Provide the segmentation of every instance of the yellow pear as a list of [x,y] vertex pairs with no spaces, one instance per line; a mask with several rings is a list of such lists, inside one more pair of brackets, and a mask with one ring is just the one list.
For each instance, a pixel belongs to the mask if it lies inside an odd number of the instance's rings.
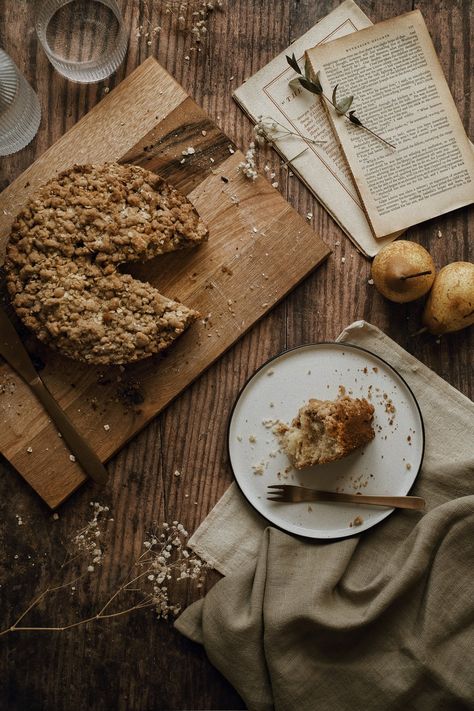
[[429,291],[435,278],[435,265],[429,252],[422,246],[406,240],[398,240],[382,248],[373,260],[372,267],[372,277],[376,288],[383,296],[392,301],[399,303],[409,302],[421,297]]
[[437,275],[427,301],[422,318],[423,324],[431,334],[437,335],[460,330],[474,324],[474,263],[468,262],[454,262],[442,268]]

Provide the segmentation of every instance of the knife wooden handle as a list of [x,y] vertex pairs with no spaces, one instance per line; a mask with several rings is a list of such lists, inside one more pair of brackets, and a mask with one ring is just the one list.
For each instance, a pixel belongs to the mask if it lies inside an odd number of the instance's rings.
[[87,475],[91,477],[94,481],[100,484],[105,484],[108,477],[107,471],[97,455],[76,430],[65,413],[48,390],[38,375],[29,385],[48,413],[63,437],[65,442]]

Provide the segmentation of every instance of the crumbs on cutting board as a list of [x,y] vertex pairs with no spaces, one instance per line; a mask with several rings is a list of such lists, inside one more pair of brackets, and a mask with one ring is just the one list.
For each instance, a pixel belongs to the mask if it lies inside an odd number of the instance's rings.
[[5,375],[0,383],[0,394],[12,394],[15,392],[16,388],[16,383],[12,380],[11,380],[6,376]]

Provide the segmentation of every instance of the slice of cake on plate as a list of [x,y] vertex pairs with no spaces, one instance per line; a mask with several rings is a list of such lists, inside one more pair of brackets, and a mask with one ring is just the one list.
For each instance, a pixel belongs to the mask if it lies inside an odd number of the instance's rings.
[[374,408],[366,399],[355,399],[345,396],[332,401],[312,399],[302,406],[290,425],[279,423],[274,430],[278,437],[282,448],[297,469],[303,469],[318,464],[323,464],[343,458],[359,447],[371,441],[375,435],[372,423]]

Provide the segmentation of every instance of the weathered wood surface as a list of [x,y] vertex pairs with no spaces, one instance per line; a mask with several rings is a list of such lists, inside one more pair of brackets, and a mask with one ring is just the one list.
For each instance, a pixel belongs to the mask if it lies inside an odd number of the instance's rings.
[[[153,521],[177,518],[192,532],[218,499],[231,481],[225,446],[226,417],[239,388],[258,365],[284,347],[312,341],[333,339],[346,324],[361,317],[373,322],[464,394],[472,397],[472,329],[441,340],[410,336],[418,327],[421,304],[389,305],[367,284],[370,266],[295,178],[290,178],[270,150],[265,158],[276,170],[281,192],[303,216],[312,211],[314,228],[334,250],[334,255],[158,417],[109,464],[114,485],[99,499],[113,509],[107,557],[100,571],[77,596],[74,608],[69,595],[58,595],[34,621],[71,620],[88,614],[113,586],[140,549],[143,533]],[[336,0],[271,0],[227,0],[224,13],[217,12],[210,18],[208,35],[201,53],[187,54],[192,41],[163,12],[164,3],[129,0],[123,4],[126,20],[133,29],[149,17],[152,25],[164,28],[156,38],[136,37],[134,29],[126,62],[111,81],[87,87],[74,86],[55,74],[35,41],[28,0],[0,0],[0,43],[10,52],[40,93],[44,116],[39,134],[29,148],[0,163],[2,187],[15,178],[103,96],[105,85],[112,87],[149,55],[154,55],[241,148],[246,148],[251,135],[250,123],[231,100],[231,91],[337,4]],[[238,709],[244,706],[227,682],[214,670],[199,647],[184,640],[167,624],[155,623],[149,610],[62,633],[27,634],[0,638],[0,707],[7,709],[76,709],[143,711],[158,709]],[[85,522],[93,489],[86,485],[64,505],[58,522],[5,462],[2,467],[2,499],[0,591],[2,627],[50,582],[61,561],[61,543]],[[416,3],[425,18],[468,135],[472,138],[472,17],[470,0],[421,0]],[[472,207],[409,230],[409,237],[429,248],[438,266],[460,259],[472,259]],[[361,7],[375,22],[414,9],[411,0],[360,0]],[[191,585],[181,601],[192,600],[202,592]],[[16,513],[22,516],[25,525],[18,527]],[[173,477],[176,468],[183,476]]]
[[[231,145],[230,140],[208,117],[154,58],[149,58],[0,194],[0,245],[6,244],[12,220],[38,186],[75,162],[92,163],[115,161],[137,164],[162,176],[189,197],[209,228],[209,240],[201,247],[160,256],[140,264],[126,264],[128,270],[163,293],[197,310],[202,316],[166,353],[123,368],[92,367],[69,360],[36,343],[32,353],[43,361],[42,379],[102,461],[108,460],[126,443],[328,256],[330,250],[314,231],[263,176],[251,182],[237,170],[245,156]],[[52,509],[60,505],[85,479],[84,473],[56,432],[55,426],[33,394],[7,364],[0,365],[0,383],[8,388],[0,402],[0,451]],[[127,397],[133,388],[135,403]],[[192,146],[193,154],[185,153]]]

